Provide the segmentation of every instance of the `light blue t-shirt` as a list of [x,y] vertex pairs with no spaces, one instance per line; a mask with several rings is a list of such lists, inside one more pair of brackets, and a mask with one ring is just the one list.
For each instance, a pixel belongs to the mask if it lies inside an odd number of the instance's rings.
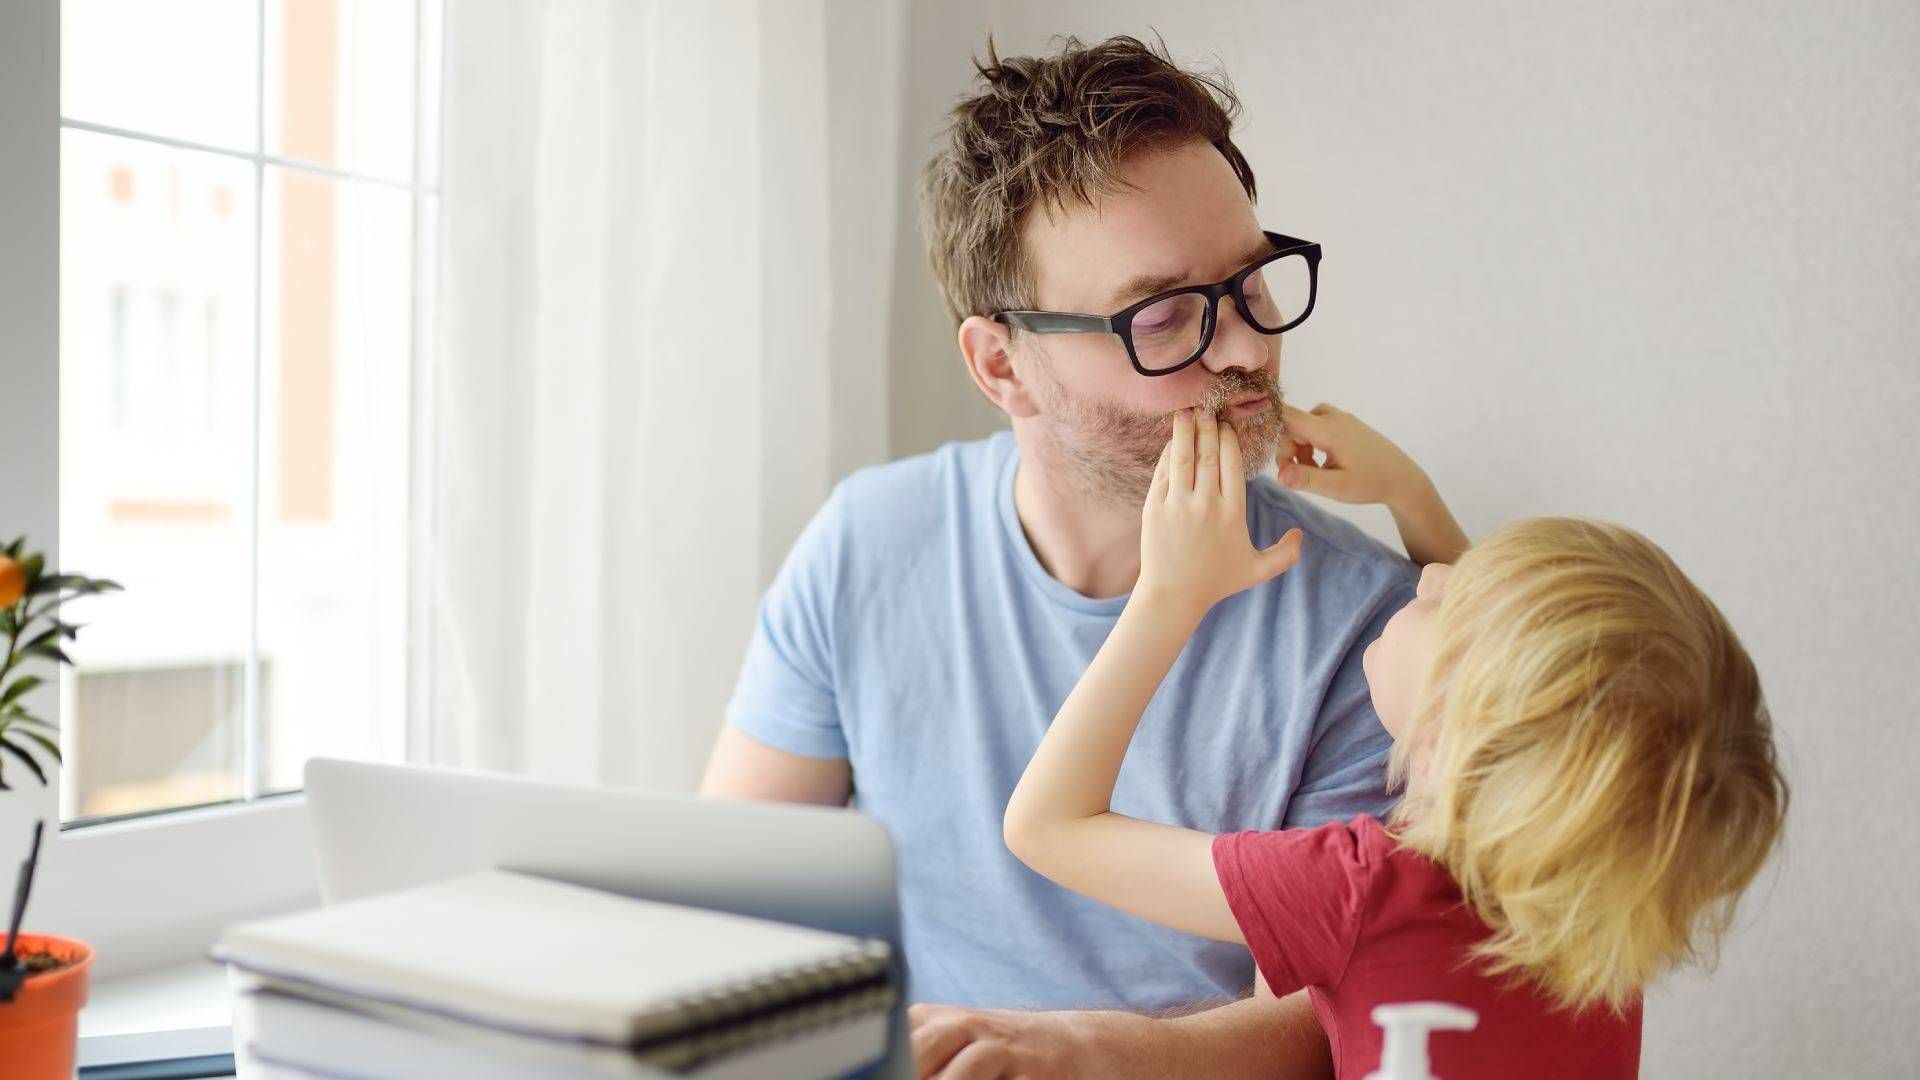
[[[730,724],[763,743],[800,755],[850,759],[857,806],[888,828],[896,844],[911,998],[983,1007],[1156,1009],[1242,994],[1253,984],[1248,950],[1157,926],[1055,886],[1014,859],[1002,843],[1003,808],[1044,731],[1110,631],[1126,599],[1087,599],[1050,576],[1036,559],[1016,516],[1012,490],[1019,448],[1009,431],[857,473],[842,482],[802,534],[768,593],[727,715]],[[1306,827],[1388,809],[1383,776],[1389,740],[1372,709],[1361,666],[1361,651],[1414,592],[1414,571],[1405,559],[1264,477],[1249,482],[1248,515],[1254,542],[1266,547],[1296,524],[1305,532],[1300,563],[1281,577],[1223,601],[1208,615],[1144,715],[1119,777],[1112,807],[1127,815],[1218,833],[1251,828]]]

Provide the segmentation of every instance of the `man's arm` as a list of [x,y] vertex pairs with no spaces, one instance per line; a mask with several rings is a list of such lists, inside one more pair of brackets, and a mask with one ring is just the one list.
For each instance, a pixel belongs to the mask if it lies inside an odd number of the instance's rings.
[[1256,974],[1253,996],[1199,1014],[1161,1022],[1181,1029],[1169,1049],[1181,1057],[1165,1059],[1169,1069],[1178,1069],[1178,1060],[1201,1062],[1200,1075],[1227,1078],[1261,1078],[1265,1080],[1323,1080],[1334,1075],[1330,1047],[1305,990],[1276,999],[1262,978]]
[[1333,1075],[1330,1049],[1304,991],[1277,1000],[1258,978],[1252,997],[1183,1017],[1163,1019],[1112,1011],[1052,1012],[981,1011],[945,1006],[915,1005],[911,1015],[917,1076],[942,1080],[973,1080],[1014,1075],[1040,1080],[1095,1076],[1112,1080],[1159,1080],[1168,1076],[1218,1078],[1222,1080],[1323,1080]]
[[754,739],[729,723],[724,725],[718,737],[699,792],[710,797],[807,803],[834,806],[845,805],[851,793],[850,766],[846,758],[813,758],[780,750]]
[[844,806],[851,792],[850,754],[837,700],[834,630],[845,523],[844,487],[837,487],[797,539],[761,601],[755,627],[700,789],[703,796]]

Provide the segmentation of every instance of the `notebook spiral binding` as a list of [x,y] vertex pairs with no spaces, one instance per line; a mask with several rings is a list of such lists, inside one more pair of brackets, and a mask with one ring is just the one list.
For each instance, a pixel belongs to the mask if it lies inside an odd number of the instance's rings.
[[890,949],[882,942],[869,942],[861,951],[782,972],[765,974],[719,990],[687,995],[662,1012],[668,1027],[638,1039],[629,1047],[636,1057],[653,1065],[676,1070],[692,1068],[709,1059],[774,1040],[794,1037],[824,1026],[890,1008],[898,994],[890,979]]

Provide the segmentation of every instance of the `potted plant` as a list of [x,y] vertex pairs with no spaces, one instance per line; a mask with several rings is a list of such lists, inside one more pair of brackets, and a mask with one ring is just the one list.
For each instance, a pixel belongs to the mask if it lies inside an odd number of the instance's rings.
[[[0,636],[7,642],[4,657],[0,657],[0,792],[27,775],[45,786],[61,759],[54,724],[29,712],[24,696],[46,680],[22,668],[30,663],[72,664],[61,644],[76,637],[78,627],[62,619],[61,606],[75,597],[119,590],[115,582],[44,572],[44,556],[24,551],[24,537],[0,549]],[[32,843],[16,882],[0,956],[0,1059],[9,1078],[65,1080],[73,1075],[78,1014],[85,1001],[93,950],[77,940],[18,932],[32,886],[44,822],[35,822]]]

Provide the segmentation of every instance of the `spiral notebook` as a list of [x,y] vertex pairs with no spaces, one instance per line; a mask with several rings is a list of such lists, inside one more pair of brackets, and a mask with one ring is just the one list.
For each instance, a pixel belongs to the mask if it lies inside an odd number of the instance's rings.
[[883,943],[755,918],[622,896],[507,871],[494,871],[240,926],[223,935],[212,954],[268,991],[387,1020],[434,1018],[505,1034],[622,1050],[664,1068],[681,1069],[746,1046],[886,1010],[892,999],[889,951]]
[[412,1010],[314,994],[307,989],[284,990],[270,981],[255,981],[236,1000],[236,1029],[245,1031],[243,1058],[268,1067],[262,1075],[375,1078],[382,1080],[526,1080],[529,1076],[553,1080],[687,1080],[822,1080],[845,1076],[875,1062],[886,1045],[891,988],[874,987],[825,999],[808,1006],[638,1048],[618,1048],[591,1043],[516,1035]]

